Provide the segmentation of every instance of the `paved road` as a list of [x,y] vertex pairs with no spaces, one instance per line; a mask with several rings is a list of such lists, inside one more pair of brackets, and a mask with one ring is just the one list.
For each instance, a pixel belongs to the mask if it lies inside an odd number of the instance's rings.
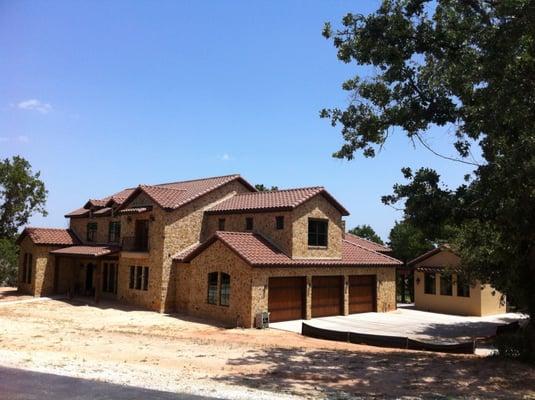
[[10,368],[0,367],[0,400],[44,400],[48,399],[61,400],[170,400],[211,400],[215,398],[151,390],[82,379]]

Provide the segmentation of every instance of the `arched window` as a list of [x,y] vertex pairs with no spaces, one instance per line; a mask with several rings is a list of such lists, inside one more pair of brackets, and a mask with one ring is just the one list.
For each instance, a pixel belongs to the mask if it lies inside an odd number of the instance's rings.
[[209,305],[210,304],[217,304],[218,279],[218,272],[212,272],[208,274],[208,296],[207,296]]
[[221,273],[221,278],[220,299],[220,305],[224,306],[228,306],[229,305],[230,295],[230,275],[225,273]]

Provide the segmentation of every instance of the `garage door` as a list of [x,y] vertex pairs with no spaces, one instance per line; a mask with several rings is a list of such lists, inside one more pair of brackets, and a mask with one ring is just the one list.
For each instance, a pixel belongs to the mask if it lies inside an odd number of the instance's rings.
[[376,279],[375,275],[364,275],[360,276],[349,276],[349,312],[350,314],[376,311]]
[[312,317],[319,317],[343,314],[343,276],[316,276],[312,278]]
[[269,279],[268,310],[270,313],[270,322],[274,322],[299,319],[305,318],[305,299],[306,277],[275,277]]

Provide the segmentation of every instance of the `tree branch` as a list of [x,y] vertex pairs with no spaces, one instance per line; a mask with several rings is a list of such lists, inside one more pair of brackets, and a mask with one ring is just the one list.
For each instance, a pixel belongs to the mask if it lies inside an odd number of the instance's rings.
[[437,152],[433,149],[416,133],[417,134],[414,134],[421,144],[427,149],[435,155],[444,159],[461,163],[474,166],[480,167],[481,165],[474,162],[467,161],[444,155]]

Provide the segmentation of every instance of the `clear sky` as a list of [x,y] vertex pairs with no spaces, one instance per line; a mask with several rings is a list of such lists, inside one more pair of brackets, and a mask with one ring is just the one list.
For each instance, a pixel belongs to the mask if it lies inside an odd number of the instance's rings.
[[[385,239],[400,213],[381,204],[380,196],[391,192],[392,184],[402,181],[400,167],[434,166],[449,185],[457,185],[469,169],[461,164],[441,160],[420,146],[415,148],[402,132],[397,132],[374,160],[360,157],[350,162],[331,158],[342,142],[340,130],[318,116],[320,108],[346,105],[348,95],[340,89],[341,82],[358,72],[357,66],[339,63],[334,46],[320,35],[325,20],[337,24],[346,12],[367,13],[376,9],[378,1],[177,1],[0,1],[0,158],[21,154],[41,173],[49,191],[48,218],[32,217],[31,225],[66,227],[65,213],[84,204],[88,198],[100,198],[126,187],[240,172],[249,182],[284,187],[323,185],[351,212],[346,226],[368,223]],[[453,138],[442,128],[430,132],[429,144],[451,155]]]

